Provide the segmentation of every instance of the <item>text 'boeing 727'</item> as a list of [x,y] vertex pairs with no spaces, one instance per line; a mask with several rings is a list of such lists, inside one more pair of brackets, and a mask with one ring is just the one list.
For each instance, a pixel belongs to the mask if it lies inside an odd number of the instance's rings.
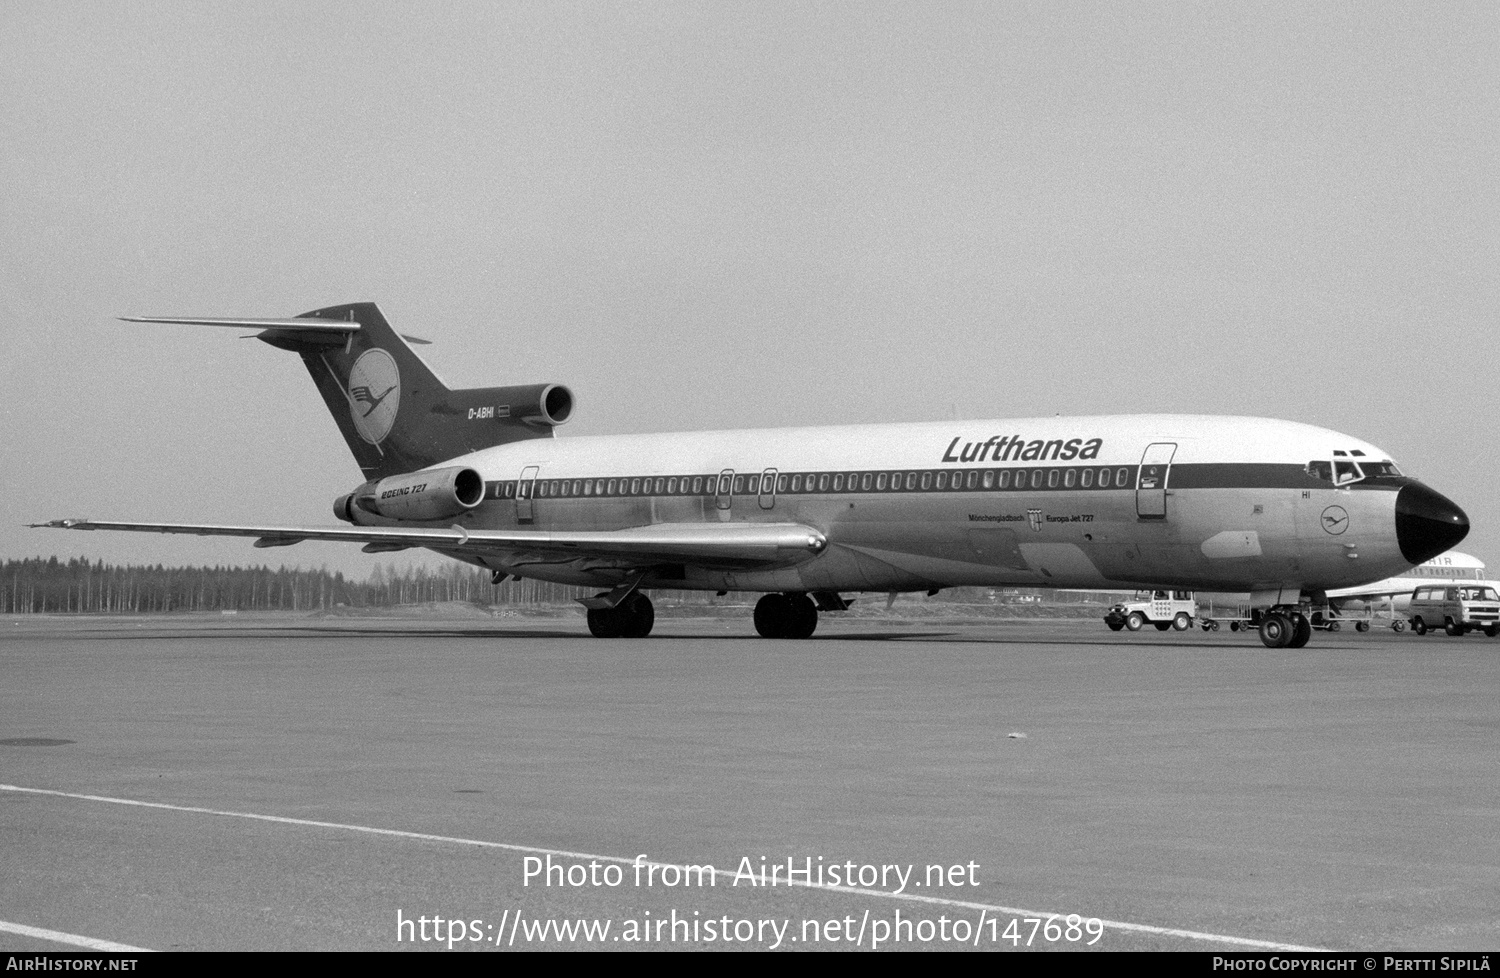
[[601,637],[645,637],[655,621],[647,590],[766,591],[754,609],[755,628],[766,638],[805,638],[814,632],[820,611],[845,610],[848,592],[930,591],[952,586],[1038,586],[1075,589],[1169,588],[1251,592],[1262,641],[1270,647],[1301,647],[1311,635],[1306,609],[1333,591],[1393,576],[1456,545],[1468,531],[1468,518],[1451,500],[1401,473],[1388,454],[1367,442],[1326,429],[1271,419],[1172,415],[1106,416],[747,430],[555,439],[574,406],[567,387],[544,385],[448,390],[371,303],[324,308],[292,319],[135,318],[130,321],[256,328],[262,341],[300,355],[364,473],[366,481],[333,502],[334,513],[347,527],[280,527],[56,520],[43,526],[252,537],[264,548],[314,540],[360,542],[369,553],[420,547],[503,574],[602,589],[584,602],[591,633]]

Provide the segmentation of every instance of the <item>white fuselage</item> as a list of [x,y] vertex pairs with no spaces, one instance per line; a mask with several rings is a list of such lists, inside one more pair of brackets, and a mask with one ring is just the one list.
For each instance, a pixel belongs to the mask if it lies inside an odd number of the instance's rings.
[[[490,448],[441,463],[474,467],[487,483],[485,502],[456,521],[468,529],[609,530],[658,524],[755,522],[806,525],[828,537],[822,552],[772,568],[687,565],[654,570],[649,587],[726,590],[893,591],[968,585],[1100,588],[1167,586],[1217,591],[1322,590],[1349,587],[1391,576],[1411,566],[1398,543],[1394,513],[1401,477],[1338,485],[1308,473],[1311,461],[1389,462],[1389,454],[1359,439],[1317,427],[1267,419],[1208,416],[1144,415],[1003,420],[535,439]],[[528,555],[476,556],[443,550],[450,555],[514,574],[567,583],[604,586],[619,579],[622,570],[604,559]]]

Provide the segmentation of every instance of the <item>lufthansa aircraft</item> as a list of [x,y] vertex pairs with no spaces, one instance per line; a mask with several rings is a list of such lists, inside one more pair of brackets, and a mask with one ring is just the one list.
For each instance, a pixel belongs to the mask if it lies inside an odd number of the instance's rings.
[[254,537],[261,548],[315,540],[361,542],[368,553],[421,547],[507,575],[595,587],[602,593],[584,601],[590,632],[599,637],[645,637],[655,621],[647,590],[760,591],[753,624],[765,637],[804,638],[814,633],[820,611],[845,610],[849,592],[930,591],[953,586],[1039,586],[1076,589],[1152,587],[1251,592],[1262,641],[1269,647],[1301,647],[1312,634],[1307,610],[1329,591],[1390,577],[1447,550],[1467,534],[1468,518],[1456,504],[1400,471],[1386,452],[1357,438],[1302,424],[1268,419],[1179,415],[1097,416],[708,432],[553,439],[573,409],[572,393],[558,384],[447,390],[372,303],[323,308],[292,319],[130,318],[134,321],[256,328],[262,341],[301,356],[367,480],[332,504],[344,527],[278,527],[57,520],[45,526]]

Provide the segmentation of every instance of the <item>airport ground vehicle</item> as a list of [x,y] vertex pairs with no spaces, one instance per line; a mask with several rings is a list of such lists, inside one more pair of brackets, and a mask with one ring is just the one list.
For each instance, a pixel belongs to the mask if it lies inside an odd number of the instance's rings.
[[1440,627],[1450,636],[1460,636],[1470,631],[1482,629],[1487,636],[1494,637],[1500,634],[1500,594],[1492,587],[1481,585],[1464,586],[1452,585],[1421,586],[1414,590],[1408,609],[1412,630],[1419,635]]
[[1136,600],[1115,604],[1106,615],[1104,621],[1112,631],[1124,629],[1138,631],[1149,623],[1162,632],[1172,628],[1182,632],[1191,628],[1198,614],[1197,604],[1191,591],[1154,590],[1137,592]]

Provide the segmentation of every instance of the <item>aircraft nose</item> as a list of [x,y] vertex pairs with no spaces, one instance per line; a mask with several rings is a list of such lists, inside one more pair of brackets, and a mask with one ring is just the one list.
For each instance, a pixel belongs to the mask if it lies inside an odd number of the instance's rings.
[[1397,542],[1404,557],[1413,564],[1419,564],[1452,548],[1466,536],[1470,527],[1468,517],[1455,503],[1421,483],[1410,483],[1400,488],[1395,505],[1395,519]]

